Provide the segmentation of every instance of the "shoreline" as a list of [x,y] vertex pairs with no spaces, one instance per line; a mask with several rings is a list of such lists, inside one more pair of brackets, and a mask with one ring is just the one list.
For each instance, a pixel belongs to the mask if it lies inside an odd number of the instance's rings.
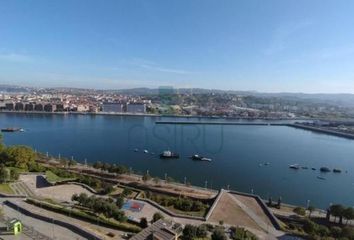
[[275,121],[279,121],[284,120],[288,121],[295,120],[293,121],[299,120],[303,120],[312,121],[318,119],[310,118],[299,117],[291,118],[261,118],[239,117],[208,116],[198,115],[182,115],[164,114],[160,114],[138,113],[125,113],[127,112],[122,113],[100,112],[55,112],[33,111],[16,111],[0,110],[0,115],[1,113],[10,114],[26,114],[30,115],[32,114],[41,115],[39,114],[48,115],[71,115],[100,116],[126,116],[149,117],[162,117],[185,118],[197,118],[212,119],[233,120],[231,119],[238,120],[252,120],[256,121],[258,120],[271,121],[269,120]]

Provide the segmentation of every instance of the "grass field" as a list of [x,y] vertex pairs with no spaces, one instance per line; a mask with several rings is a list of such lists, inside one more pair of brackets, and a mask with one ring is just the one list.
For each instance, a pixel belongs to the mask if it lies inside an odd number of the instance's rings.
[[0,184],[0,191],[1,193],[10,194],[14,194],[13,190],[10,188],[9,184],[5,184],[7,183],[3,184]]
[[66,181],[75,180],[75,178],[65,178],[57,176],[57,175],[50,171],[46,171],[46,178],[49,183],[54,184],[59,182]]

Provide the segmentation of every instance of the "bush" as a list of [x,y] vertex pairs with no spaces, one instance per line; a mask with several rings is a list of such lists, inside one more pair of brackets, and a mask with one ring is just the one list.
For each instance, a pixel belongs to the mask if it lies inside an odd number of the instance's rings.
[[307,219],[304,224],[303,228],[306,233],[310,234],[314,234],[316,233],[318,229],[318,225],[312,221]]
[[188,224],[184,227],[183,232],[183,240],[194,240],[192,239],[196,238],[197,234],[197,227],[196,227],[192,225]]
[[203,238],[207,237],[208,230],[206,226],[204,225],[200,225],[199,227],[198,225],[196,232],[196,236],[199,238]]
[[305,208],[301,207],[296,207],[293,211],[297,214],[303,216],[305,216],[306,212]]
[[163,215],[161,213],[157,212],[155,213],[154,213],[152,221],[153,223],[161,219],[164,219]]
[[216,228],[213,232],[211,236],[211,239],[214,240],[226,240],[227,238],[225,234],[223,229],[221,228]]
[[139,224],[141,228],[147,228],[148,226],[148,222],[146,218],[144,217],[140,219],[140,223]]

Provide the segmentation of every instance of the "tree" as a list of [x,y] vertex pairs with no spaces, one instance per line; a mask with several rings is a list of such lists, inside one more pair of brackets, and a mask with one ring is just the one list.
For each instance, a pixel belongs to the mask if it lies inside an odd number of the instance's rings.
[[13,166],[24,169],[27,169],[29,164],[34,162],[36,157],[35,153],[30,147],[26,146],[13,146],[6,148],[5,153],[6,164],[10,166]]
[[311,218],[311,215],[312,213],[315,209],[315,207],[311,205],[306,209],[309,211],[309,218]]
[[156,214],[155,212],[153,216],[152,223],[153,223],[159,220],[164,218],[162,214],[158,212],[156,212]]
[[116,205],[119,209],[123,207],[124,202],[124,198],[119,196],[116,201]]
[[227,239],[223,229],[221,228],[216,228],[213,232],[211,236],[211,239],[214,240],[225,240]]
[[184,227],[183,232],[183,239],[186,240],[194,240],[192,239],[196,238],[197,232],[197,228],[195,226],[188,224]]
[[340,218],[339,223],[342,224],[342,220],[344,209],[345,208],[341,205],[339,204],[335,204],[331,206],[330,209],[331,214],[335,217],[335,222],[337,217],[339,217]]
[[208,230],[206,226],[205,225],[201,225],[197,227],[196,236],[199,238],[206,238],[207,236]]
[[347,222],[354,219],[354,209],[352,207],[348,207],[344,209],[342,215],[343,213],[343,216],[346,220],[346,224],[349,223]]
[[148,226],[148,222],[146,218],[144,217],[140,219],[140,223],[139,224],[141,228],[147,228]]
[[8,169],[3,165],[5,164],[1,164],[0,167],[0,183],[4,183],[8,181],[10,179],[10,175]]

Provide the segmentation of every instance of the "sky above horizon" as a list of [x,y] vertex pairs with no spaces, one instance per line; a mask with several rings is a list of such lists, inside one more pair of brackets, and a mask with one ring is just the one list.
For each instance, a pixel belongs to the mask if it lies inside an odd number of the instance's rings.
[[80,87],[106,89],[169,86],[180,88],[197,87],[230,90],[254,90],[264,92],[348,93],[354,93],[354,1],[350,0],[173,0],[107,0],[103,1],[83,0],[38,0],[34,1],[8,0],[0,0],[0,84],[11,84],[41,87]]

